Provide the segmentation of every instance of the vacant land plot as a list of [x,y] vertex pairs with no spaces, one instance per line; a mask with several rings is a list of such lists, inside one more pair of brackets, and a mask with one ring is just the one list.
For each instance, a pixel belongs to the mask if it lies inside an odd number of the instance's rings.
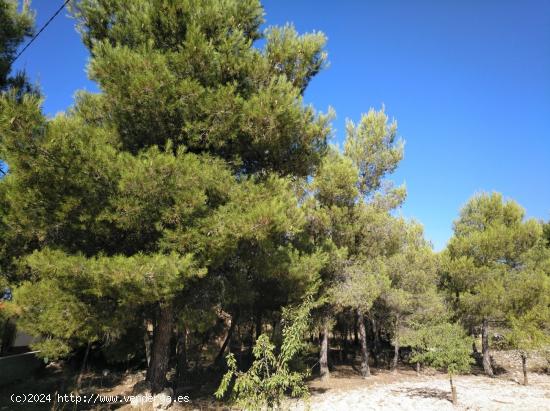
[[[414,377],[401,374],[395,375],[392,383],[392,374],[374,375],[371,380],[361,383],[354,378],[334,378],[329,382],[315,384],[310,402],[310,408],[317,411],[358,410],[438,410],[534,410],[541,411],[550,409],[550,375],[531,374],[531,385],[523,386],[508,377],[490,378],[483,376],[460,376],[456,378],[459,401],[459,407],[453,407],[450,398],[449,381],[444,374]],[[293,405],[295,410],[306,410],[304,402]]]

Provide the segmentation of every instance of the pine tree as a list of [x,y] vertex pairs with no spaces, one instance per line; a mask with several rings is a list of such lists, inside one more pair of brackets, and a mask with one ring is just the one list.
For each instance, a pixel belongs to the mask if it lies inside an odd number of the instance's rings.
[[[30,9],[28,1],[24,1],[20,12],[18,12],[18,2],[15,0],[0,0],[0,93],[5,93],[9,91],[15,95],[20,96],[26,92],[35,91],[29,85],[23,72],[19,72],[12,76],[12,65],[18,48],[25,39],[33,33],[34,23],[34,17]],[[6,264],[8,264],[9,254],[6,249],[7,245],[3,240],[5,236],[5,226],[3,223],[3,218],[0,217],[0,287],[3,290],[8,281]],[[4,159],[0,154],[0,178],[4,177],[7,171]],[[6,206],[4,203],[3,195],[0,191],[0,216],[4,213]]]
[[389,289],[390,282],[385,263],[381,257],[376,259],[370,259],[356,260],[344,269],[339,277],[336,281],[331,290],[333,299],[337,306],[344,308],[350,307],[355,310],[358,327],[361,352],[361,375],[366,378],[370,376],[369,357],[369,350],[367,345],[366,322],[366,317],[372,309],[374,303],[385,291]]
[[[18,0],[0,0],[0,94],[10,92],[19,99],[25,93],[33,93],[38,94],[38,90],[30,85],[23,71],[12,74],[12,66],[19,46],[23,43],[25,39],[33,34],[34,24],[34,17],[30,9],[28,1],[24,1],[18,13]],[[8,235],[7,227],[4,223],[4,216],[6,208],[4,194],[0,186],[0,304],[2,304],[4,294],[11,295],[11,290],[8,286],[12,280],[9,274],[11,266],[11,259],[10,248],[5,239]],[[10,345],[10,341],[15,335],[15,327],[5,310],[0,310],[0,353]],[[4,177],[7,171],[5,160],[0,154],[0,180]]]
[[[510,330],[507,336],[507,340],[512,347],[517,350],[521,360],[523,376],[523,385],[528,385],[528,378],[527,363],[531,350],[536,350],[546,347],[550,342],[550,336],[548,331],[550,320],[548,305],[535,307],[521,316],[513,316],[509,318],[509,322]],[[548,293],[548,287],[545,291]]]
[[[72,110],[49,120],[40,111],[40,99],[26,94],[19,105],[8,95],[0,101],[0,129],[3,135],[2,154],[10,168],[1,185],[7,209],[8,243],[19,259],[14,308],[25,328],[46,338],[40,343],[44,355],[60,356],[110,335],[119,337],[145,320],[155,324],[147,377],[154,393],[164,388],[173,333],[185,306],[182,302],[188,287],[204,278],[221,277],[228,283],[238,279],[242,266],[261,276],[247,245],[264,255],[279,249],[278,281],[290,288],[313,279],[296,269],[307,262],[307,255],[293,249],[292,243],[303,221],[294,192],[295,183],[313,173],[323,156],[330,129],[329,118],[303,105],[301,96],[311,78],[325,65],[324,36],[318,33],[299,36],[290,25],[260,33],[263,13],[258,1],[131,1],[82,0],[73,8],[84,41],[92,56],[88,73],[100,86],[101,94],[80,93]],[[255,41],[265,36],[264,49],[255,48]],[[72,309],[59,310],[62,301]],[[82,329],[75,327],[85,319],[87,325]],[[235,304],[247,304],[241,297]]]
[[384,177],[394,171],[403,154],[403,144],[397,137],[397,127],[395,122],[390,122],[384,111],[371,110],[362,116],[359,125],[349,121],[343,154],[333,148],[322,163],[311,184],[312,200],[309,204],[310,213],[309,228],[311,235],[329,251],[331,263],[323,271],[324,295],[327,299],[322,315],[322,337],[320,354],[321,376],[328,376],[328,338],[330,319],[334,308],[352,308],[358,317],[359,330],[361,335],[362,369],[363,376],[369,376],[368,355],[365,326],[366,314],[387,283],[378,258],[391,253],[396,240],[396,231],[389,212],[401,204],[405,196],[405,187],[394,188]]
[[453,380],[453,376],[460,373],[468,371],[473,360],[470,355],[471,338],[467,337],[459,324],[442,323],[424,327],[418,330],[414,340],[410,341],[411,345],[416,349],[416,353],[412,356],[412,361],[427,364],[437,368],[441,368],[448,372],[451,389],[451,393],[452,401],[455,406],[458,403],[456,390]]
[[321,286],[319,290],[317,316],[321,336],[320,341],[320,374],[323,379],[330,378],[328,358],[330,329],[333,324],[333,306],[330,299],[331,287],[336,275],[343,267],[348,254],[346,244],[352,236],[353,228],[350,223],[350,218],[358,193],[356,186],[357,178],[357,171],[350,161],[339,153],[336,148],[331,148],[310,185],[309,190],[312,195],[306,199],[305,206],[307,213],[307,234],[312,242],[314,247],[322,249],[328,258],[327,263],[321,270]]
[[542,241],[522,256],[521,269],[515,271],[509,276],[507,290],[508,302],[506,318],[507,331],[505,337],[510,346],[517,351],[521,360],[524,386],[528,384],[527,362],[532,350],[539,350],[550,344],[550,250],[546,247]]
[[467,326],[482,325],[482,344],[483,366],[487,375],[492,376],[493,372],[490,360],[489,341],[489,323],[494,320],[503,321],[507,313],[509,291],[518,284],[514,279],[513,273],[521,270],[523,256],[541,241],[542,231],[540,224],[533,220],[524,220],[524,210],[513,201],[504,201],[499,193],[475,195],[462,209],[459,218],[454,225],[454,234],[447,247],[442,279],[450,299],[459,315]]
[[414,221],[403,226],[401,238],[401,246],[394,254],[386,258],[387,273],[390,279],[390,285],[381,296],[383,309],[387,310],[387,315],[393,323],[391,327],[393,336],[394,354],[392,368],[396,373],[399,357],[399,352],[402,341],[411,328],[431,323],[437,318],[444,318],[445,309],[442,298],[437,291],[437,273],[438,261],[431,248],[430,244],[424,239],[422,226]]
[[31,90],[23,72],[16,73],[15,76],[11,76],[12,64],[17,52],[18,47],[25,39],[33,34],[34,24],[34,18],[33,14],[30,10],[29,1],[24,1],[20,12],[18,12],[18,0],[0,0],[0,92],[4,92],[8,89],[19,89],[23,88],[22,92]]

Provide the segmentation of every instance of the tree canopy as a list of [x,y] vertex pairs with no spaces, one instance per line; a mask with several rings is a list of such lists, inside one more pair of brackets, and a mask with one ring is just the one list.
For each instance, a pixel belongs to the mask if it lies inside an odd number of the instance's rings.
[[394,184],[390,178],[404,157],[404,143],[385,109],[369,109],[355,122],[348,119],[342,148],[331,144],[333,110],[323,114],[303,101],[308,85],[327,65],[326,38],[321,32],[299,34],[292,25],[264,28],[264,11],[258,0],[78,0],[69,6],[90,57],[88,75],[99,87],[99,93],[77,92],[73,106],[52,118],[44,115],[41,95],[19,74],[12,75],[11,67],[20,43],[32,33],[33,15],[26,2],[19,12],[15,1],[0,0],[0,159],[7,165],[0,180],[0,287],[11,286],[14,300],[1,306],[1,316],[13,318],[19,328],[37,338],[33,346],[47,359],[74,358],[90,350],[108,362],[134,362],[145,369],[152,393],[163,391],[170,381],[177,390],[189,382],[188,373],[208,367],[222,377],[218,398],[231,391],[233,401],[248,408],[279,407],[286,393],[306,395],[305,377],[318,362],[320,375],[328,378],[332,351],[339,349],[342,363],[359,353],[361,376],[369,377],[371,361],[397,369],[400,361],[439,367],[451,376],[470,370],[473,338],[481,332],[483,367],[491,375],[489,328],[496,323],[506,329],[506,342],[520,353],[525,368],[527,352],[547,345],[550,326],[550,226],[526,217],[522,207],[498,193],[479,193],[466,202],[454,224],[454,234],[443,252],[434,252],[420,222],[403,217],[399,211],[406,198],[406,186]]

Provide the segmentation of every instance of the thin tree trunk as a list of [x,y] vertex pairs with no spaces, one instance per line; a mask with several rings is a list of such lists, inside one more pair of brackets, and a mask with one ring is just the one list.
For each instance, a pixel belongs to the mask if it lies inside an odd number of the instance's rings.
[[144,342],[146,358],[147,366],[149,366],[151,357],[151,351],[152,339],[150,334],[149,327],[152,326],[151,321],[147,319],[145,320],[144,321],[144,326],[145,330],[144,335]]
[[173,307],[169,304],[161,303],[158,308],[157,319],[154,329],[150,363],[147,370],[146,380],[151,384],[151,390],[153,394],[162,391],[166,384],[166,374],[168,370],[170,357],[170,348],[174,322],[173,313]]
[[397,372],[398,361],[399,357],[399,351],[400,349],[398,340],[396,340],[394,346],[394,354],[392,368],[392,372],[395,373]]
[[353,330],[354,336],[354,344],[357,346],[359,342],[358,327],[358,320],[357,313],[354,313],[354,326]]
[[176,363],[176,387],[183,387],[187,381],[186,382],[187,376],[188,363],[187,358],[187,342],[186,344],[187,336],[187,330],[182,326],[178,333],[176,347],[177,362]]
[[374,357],[375,367],[379,367],[380,344],[380,340],[376,321],[373,315],[372,317],[371,315],[370,319],[373,335],[374,353]]
[[227,347],[228,346],[235,328],[238,318],[238,314],[236,314],[231,320],[231,324],[228,331],[227,335],[217,356],[216,355],[215,364],[219,364],[224,357],[224,354]]
[[397,368],[399,356],[399,348],[400,350],[399,341],[399,316],[396,317],[395,326],[394,349],[394,355],[392,367],[392,371],[395,373],[397,372]]
[[340,364],[344,364],[345,363],[346,345],[346,334],[345,325],[343,325],[344,329],[340,332],[339,355]]
[[348,363],[350,356],[350,338],[349,338],[351,334],[350,331],[350,327],[346,326],[345,330],[343,346],[344,353],[343,355],[344,359],[344,363]]
[[365,317],[358,309],[357,313],[359,333],[360,338],[361,354],[361,375],[365,378],[370,376],[369,360],[369,356],[367,344],[367,340],[365,322]]
[[273,323],[272,334],[271,332],[272,340],[272,341],[278,349],[281,347],[283,338],[282,333],[282,326],[281,319],[277,318]]
[[328,320],[325,320],[323,326],[321,342],[320,355],[320,373],[321,379],[325,380],[329,378],[330,374],[328,364],[328,351],[329,343],[328,341],[329,337]]
[[483,318],[482,325],[482,345],[483,367],[485,372],[487,376],[493,377],[494,373],[492,367],[490,358],[489,343],[489,339],[488,320]]
[[456,387],[454,386],[452,376],[453,375],[449,374],[451,389],[451,396],[453,405],[457,406],[456,405],[458,404],[457,397]]
[[76,390],[78,391],[80,387],[83,375],[86,368],[86,366],[89,354],[91,344],[88,342],[85,352],[81,367],[76,383]]
[[522,364],[523,378],[523,385],[527,386],[528,384],[527,364],[527,357],[526,353],[522,352],[521,355]]

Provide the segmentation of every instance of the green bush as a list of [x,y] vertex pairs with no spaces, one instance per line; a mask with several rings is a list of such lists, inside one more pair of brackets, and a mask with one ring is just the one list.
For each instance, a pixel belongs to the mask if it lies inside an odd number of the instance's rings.
[[[220,400],[226,393],[231,392],[231,401],[237,406],[247,410],[280,409],[285,396],[289,394],[293,397],[306,397],[310,394],[304,380],[309,376],[309,371],[296,371],[291,369],[290,364],[293,359],[307,347],[303,337],[308,327],[311,308],[313,303],[311,298],[307,298],[303,304],[296,308],[283,310],[283,340],[279,351],[267,335],[263,334],[259,336],[253,349],[254,360],[250,368],[245,372],[239,371],[233,353],[227,356],[228,371],[224,376],[215,395]],[[234,378],[234,383],[231,387]]]

